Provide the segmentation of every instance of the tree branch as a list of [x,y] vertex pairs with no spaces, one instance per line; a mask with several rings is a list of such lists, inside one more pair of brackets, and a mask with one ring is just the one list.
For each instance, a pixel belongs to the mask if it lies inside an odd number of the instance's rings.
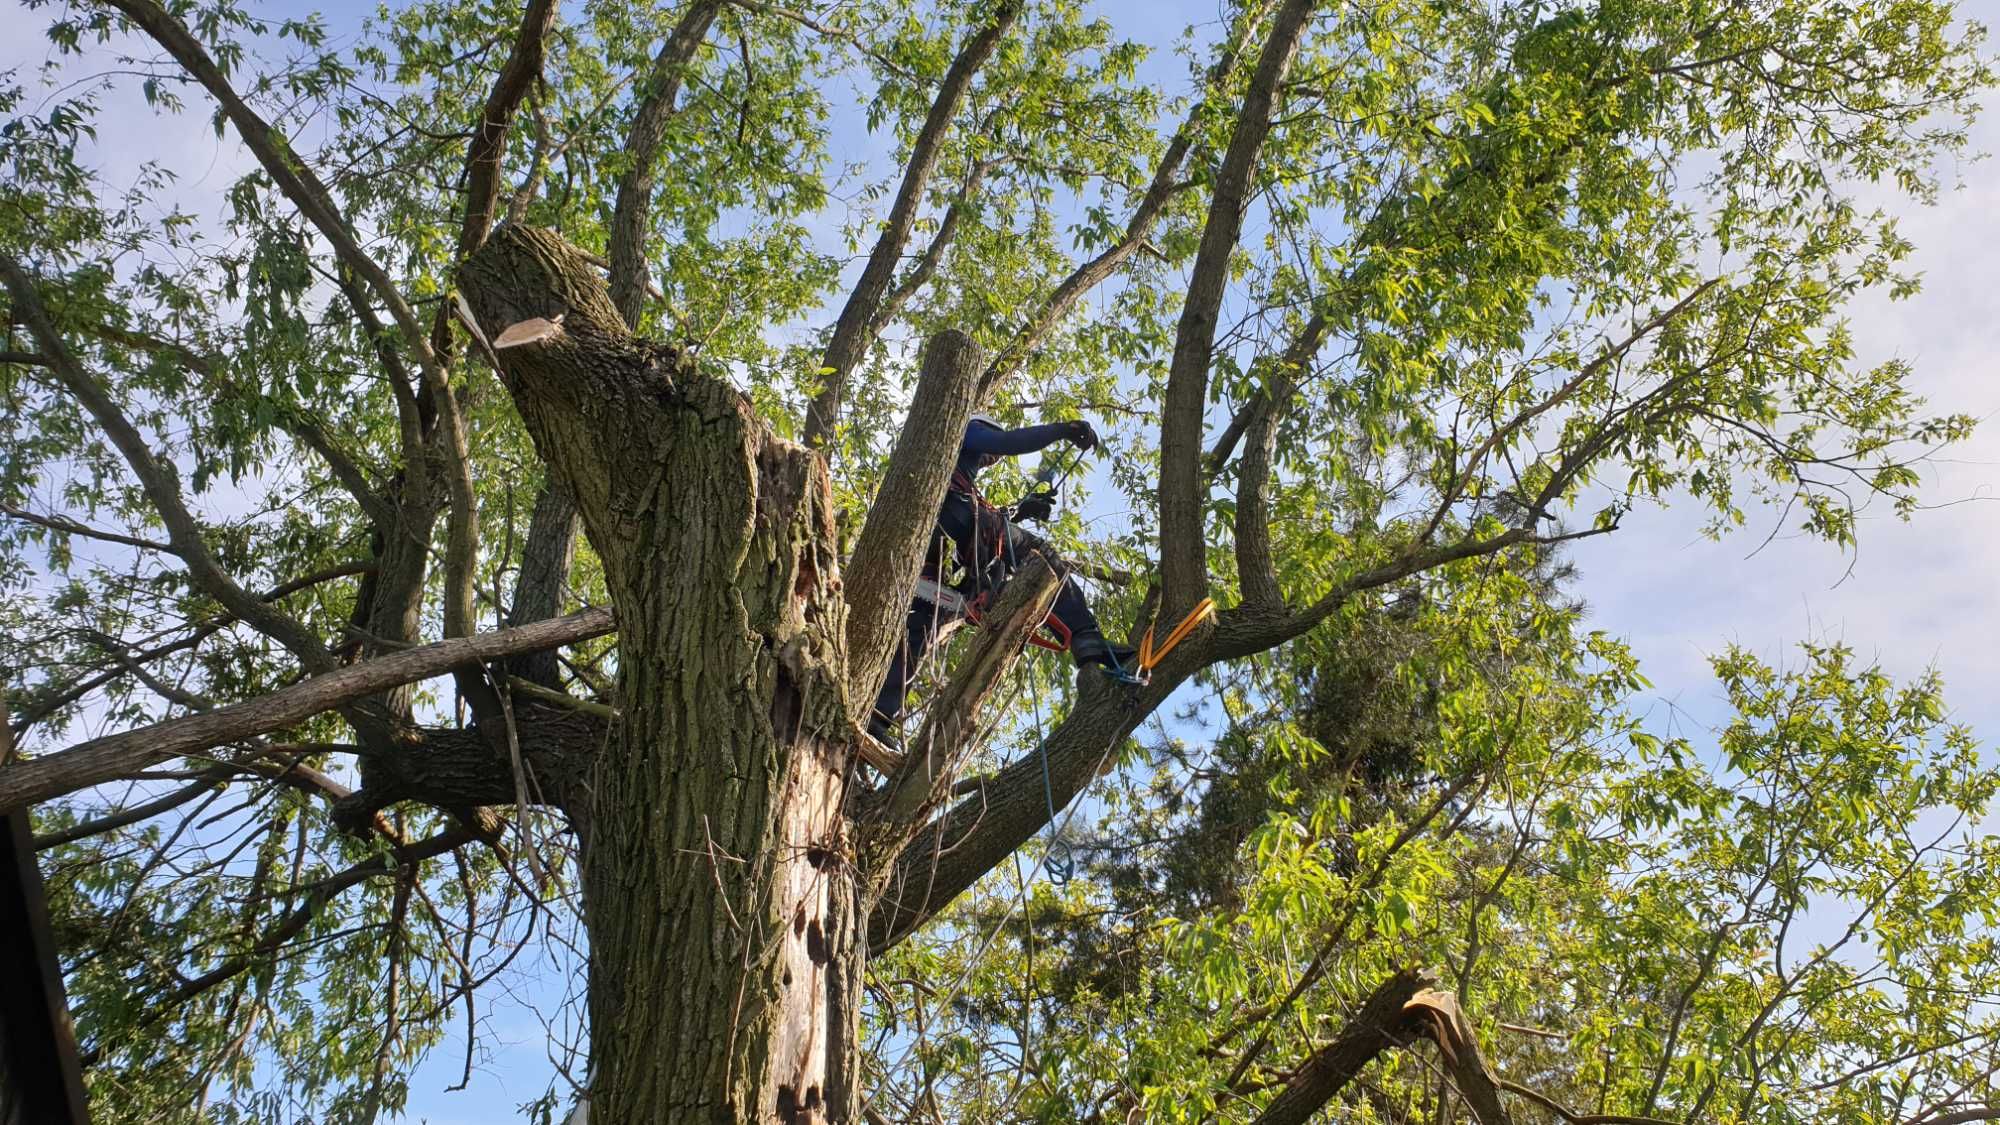
[[[188,980],[147,1007],[133,1024],[134,1031],[145,1029],[179,1012],[185,1004],[253,967],[258,962],[277,953],[284,944],[301,933],[336,895],[372,877],[394,873],[425,860],[449,853],[477,839],[471,830],[460,827],[404,847],[397,847],[391,855],[358,863],[313,885],[304,902],[244,951],[227,958],[208,972]],[[101,1042],[83,1054],[82,1063],[86,1068],[95,1064],[105,1047]]]
[[877,336],[891,322],[901,309],[935,274],[960,225],[963,216],[990,166],[991,161],[976,161],[968,174],[957,198],[948,207],[933,237],[918,261],[884,298],[871,320],[869,336]]
[[936,515],[943,500],[972,408],[982,356],[978,346],[966,334],[949,328],[933,337],[926,348],[916,393],[845,571],[844,590],[849,609],[847,625],[849,698],[872,699],[881,682],[901,633],[923,554],[935,536]]
[[466,204],[458,246],[460,260],[481,246],[493,222],[500,195],[500,175],[507,135],[519,107],[541,72],[546,39],[555,19],[557,6],[554,0],[528,0],[510,52],[488,96],[466,158]]
[[696,0],[683,14],[653,60],[647,84],[626,137],[623,151],[631,166],[619,183],[608,239],[611,300],[627,327],[636,330],[643,312],[649,274],[645,256],[649,221],[659,154],[688,63],[702,43],[723,0]]
[[942,816],[926,824],[898,858],[870,919],[869,944],[873,956],[900,942],[1049,823],[1051,806],[1059,812],[1108,766],[1125,739],[1202,663],[1207,642],[1197,635],[1176,648],[1170,660],[1155,669],[1151,682],[1134,693],[1091,668],[1079,670],[1077,700],[1069,715],[1046,737],[1039,753],[1025,755],[979,783],[975,791]]
[[940,153],[943,140],[977,73],[1022,11],[1024,0],[1003,0],[995,9],[992,21],[968,39],[947,70],[908,157],[904,175],[889,214],[861,276],[840,315],[821,361],[825,382],[809,408],[802,439],[809,446],[822,447],[829,439],[837,422],[849,375],[873,343],[877,326],[876,314],[888,291]]
[[1278,90],[1303,39],[1314,5],[1313,0],[1286,0],[1279,9],[1240,110],[1215,185],[1181,315],[1162,408],[1159,498],[1163,617],[1175,620],[1205,596],[1207,588],[1201,442],[1211,356],[1221,303],[1229,275],[1229,261],[1238,242],[1261,151],[1270,130]]
[[0,504],[0,514],[55,531],[148,550],[176,553],[172,544],[97,529],[60,516],[37,514],[9,504]]
[[449,640],[392,654],[323,674],[259,698],[93,740],[51,754],[18,763],[0,773],[0,812],[11,810],[117,778],[151,764],[285,728],[314,715],[386,689],[521,652],[572,643],[609,633],[615,626],[610,611],[600,608],[517,628]]
[[[514,627],[554,616],[561,608],[562,595],[573,563],[578,519],[576,502],[551,474],[537,496],[524,546],[507,624]],[[508,672],[549,689],[558,686],[557,659],[553,649],[521,655],[508,662]]]
[[1255,401],[1254,412],[1245,430],[1245,449],[1239,468],[1234,530],[1235,552],[1243,605],[1255,612],[1283,613],[1285,604],[1271,557],[1268,490],[1270,486],[1278,425],[1303,372],[1312,361],[1327,333],[1328,319],[1317,311],[1276,361]]
[[1281,1093],[1254,1119],[1253,1125],[1304,1125],[1343,1089],[1377,1056],[1407,1041],[1411,1024],[1404,1007],[1423,989],[1436,987],[1435,975],[1427,971],[1404,969],[1389,977],[1371,993],[1335,1040],[1317,1049],[1297,1068]]
[[294,619],[248,593],[223,571],[205,543],[199,526],[185,505],[172,467],[156,458],[144,439],[104,388],[82,369],[49,316],[32,279],[14,258],[0,253],[0,273],[12,298],[11,314],[29,330],[50,362],[54,377],[82,404],[125,458],[166,527],[173,552],[184,560],[195,583],[235,616],[291,651],[309,671],[325,671],[336,666],[332,655],[311,631]]

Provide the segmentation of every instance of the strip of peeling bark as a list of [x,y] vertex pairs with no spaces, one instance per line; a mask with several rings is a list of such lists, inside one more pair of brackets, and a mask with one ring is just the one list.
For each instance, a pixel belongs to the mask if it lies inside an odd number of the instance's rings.
[[903,178],[886,221],[861,276],[842,311],[821,361],[825,382],[809,407],[802,438],[809,447],[824,446],[834,432],[850,375],[875,339],[876,313],[888,293],[941,150],[944,137],[971,87],[973,79],[1023,10],[1022,0],[1001,0],[990,22],[967,41],[947,70],[905,164]]
[[388,655],[320,675],[274,693],[201,714],[171,720],[90,741],[0,770],[0,812],[11,810],[117,778],[154,763],[282,729],[314,715],[389,688],[443,674],[467,664],[485,662],[526,651],[572,643],[609,633],[615,626],[609,609],[588,609],[577,614],[507,630],[449,640]]
[[1512,1125],[1512,1120],[1500,1098],[1500,1081],[1483,1058],[1476,1033],[1453,994],[1428,989],[1411,998],[1404,1009],[1412,1023],[1437,1043],[1441,1059],[1456,1088],[1479,1125]]
[[1286,0],[1276,15],[1240,111],[1215,184],[1180,319],[1162,407],[1159,498],[1163,617],[1175,620],[1206,595],[1202,437],[1210,365],[1221,303],[1229,276],[1229,262],[1238,241],[1263,146],[1270,131],[1278,91],[1302,40],[1315,5],[1313,0]]

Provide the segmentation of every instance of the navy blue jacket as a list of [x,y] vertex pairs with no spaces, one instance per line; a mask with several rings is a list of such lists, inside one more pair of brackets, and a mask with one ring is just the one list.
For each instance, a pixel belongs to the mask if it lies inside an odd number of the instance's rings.
[[[962,440],[955,472],[938,516],[938,528],[955,549],[960,566],[969,570],[994,558],[1004,545],[1005,520],[989,506],[983,508],[975,494],[977,473],[1003,456],[1016,456],[1041,450],[1070,436],[1071,428],[1067,423],[1049,423],[1008,430],[976,419],[969,425]],[[943,542],[926,559],[924,576],[937,579],[943,559]],[[983,529],[984,535],[975,535],[975,529]]]

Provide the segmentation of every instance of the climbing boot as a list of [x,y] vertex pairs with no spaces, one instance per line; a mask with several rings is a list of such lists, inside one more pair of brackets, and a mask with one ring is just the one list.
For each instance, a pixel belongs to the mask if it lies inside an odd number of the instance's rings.
[[1128,646],[1110,643],[1098,630],[1081,630],[1072,635],[1069,652],[1078,665],[1096,664],[1115,672],[1129,672],[1136,662],[1136,650]]

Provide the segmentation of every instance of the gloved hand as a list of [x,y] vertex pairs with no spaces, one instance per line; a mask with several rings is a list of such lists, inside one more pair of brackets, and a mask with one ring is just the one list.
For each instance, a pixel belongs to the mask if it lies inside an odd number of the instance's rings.
[[1045,521],[1052,516],[1057,498],[1054,491],[1044,489],[1029,494],[1018,501],[1014,509],[1014,519],[1018,521]]
[[1094,429],[1088,421],[1079,419],[1067,423],[1066,439],[1079,448],[1086,451],[1096,448],[1099,444],[1100,440]]

